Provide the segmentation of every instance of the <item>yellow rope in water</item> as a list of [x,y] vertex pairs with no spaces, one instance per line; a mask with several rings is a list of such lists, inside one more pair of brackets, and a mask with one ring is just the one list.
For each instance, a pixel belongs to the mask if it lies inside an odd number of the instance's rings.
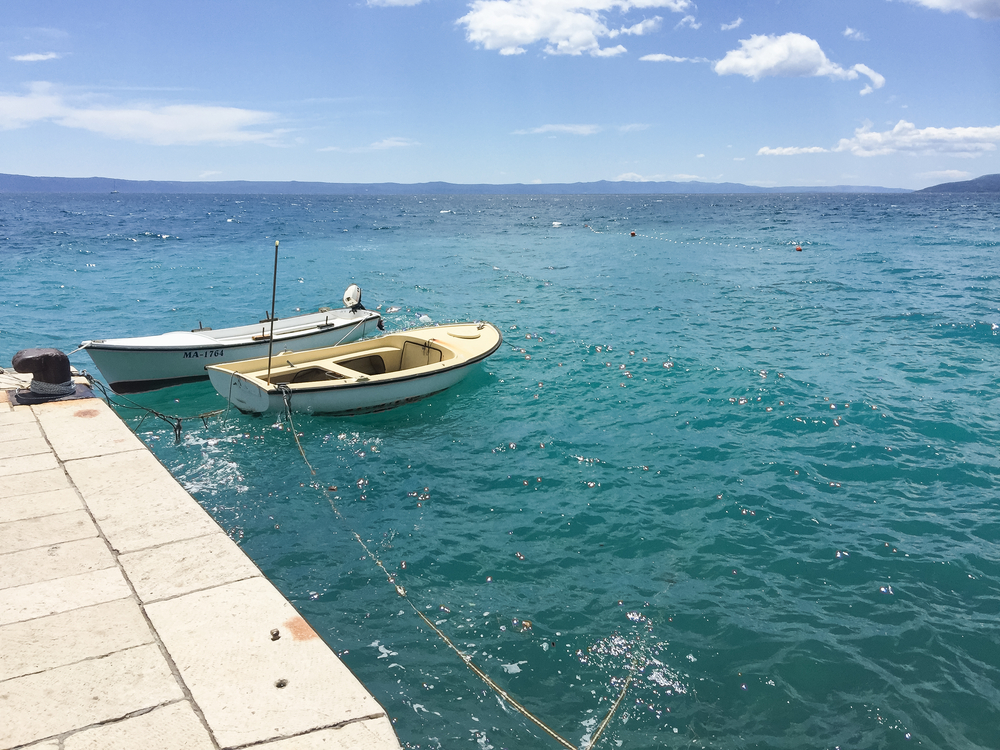
[[[399,584],[378,557],[374,555],[357,532],[350,528],[351,534],[367,555],[382,571],[389,583],[394,586],[396,592],[411,608],[460,658],[467,667],[482,680],[505,702],[536,725],[553,739],[569,750],[578,750],[578,748],[549,727],[496,683],[463,652],[410,600],[404,587]],[[622,701],[632,679],[630,674],[620,694],[588,745],[588,748],[593,748]],[[306,464],[314,477],[317,473],[308,460],[296,433],[292,422],[290,405],[287,398],[285,400],[286,412],[295,441]],[[331,498],[327,497],[330,507],[338,518],[346,523],[346,519]]]

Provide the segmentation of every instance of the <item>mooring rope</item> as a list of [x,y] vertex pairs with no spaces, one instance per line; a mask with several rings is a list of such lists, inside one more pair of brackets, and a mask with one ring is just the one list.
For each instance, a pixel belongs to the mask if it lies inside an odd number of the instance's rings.
[[[423,621],[426,625],[434,631],[450,649],[456,653],[465,665],[499,696],[503,701],[532,722],[554,740],[569,750],[579,749],[547,725],[500,686],[484,671],[472,661],[472,657],[466,654],[411,601],[405,588],[396,581],[396,577],[387,569],[382,561],[375,555],[357,532],[350,527],[346,518],[329,496],[325,496],[335,515],[345,524],[353,537],[365,552],[367,557],[377,565],[398,594]],[[632,680],[631,673],[627,678],[621,692],[588,744],[588,748],[594,747],[606,727],[617,710]],[[290,404],[290,390],[287,386],[281,389],[285,406],[285,413],[297,446],[312,475],[316,476],[316,472],[306,456],[294,426]]]
[[91,387],[97,389],[109,405],[119,409],[132,409],[146,412],[132,431],[137,432],[144,422],[150,415],[154,416],[170,425],[173,429],[175,437],[175,442],[179,443],[181,439],[183,420],[200,419],[207,428],[207,418],[223,413],[223,408],[186,417],[165,414],[149,407],[137,403],[119,394],[113,398],[104,384],[97,380],[84,370],[81,375],[87,379]]

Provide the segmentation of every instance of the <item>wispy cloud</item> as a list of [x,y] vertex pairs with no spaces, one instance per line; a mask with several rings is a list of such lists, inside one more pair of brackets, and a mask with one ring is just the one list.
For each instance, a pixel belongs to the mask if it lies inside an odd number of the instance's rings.
[[317,149],[320,152],[329,152],[360,153],[418,146],[421,144],[411,139],[400,137],[389,137],[365,146],[353,147],[348,147],[330,146]]
[[995,151],[1000,140],[1000,126],[939,128],[931,127],[919,129],[912,123],[901,119],[891,130],[880,132],[871,131],[872,125],[869,121],[856,130],[853,138],[841,139],[834,150],[840,152],[849,152],[855,155],[867,157],[901,153],[917,155],[939,155],[971,158]]
[[680,57],[659,53],[645,55],[639,58],[640,61],[659,62],[674,62],[681,63],[685,62],[702,63],[712,62],[709,59],[700,57],[696,58]]
[[720,28],[723,31],[727,31],[735,29],[741,26],[743,22],[742,17],[738,17],[735,21],[727,24],[722,24]]
[[756,154],[763,156],[790,156],[834,152],[846,152],[863,157],[870,157],[900,154],[961,157],[971,158],[995,151],[1000,140],[1000,126],[940,128],[936,127],[918,128],[912,123],[901,120],[890,130],[881,132],[873,131],[871,122],[866,122],[855,130],[854,137],[841,139],[836,146],[830,149],[818,146],[806,147],[761,147]]
[[9,58],[13,61],[22,62],[35,62],[59,59],[61,55],[54,52],[50,52],[46,53],[30,53],[12,56]]
[[995,20],[1000,19],[1000,0],[907,0],[909,2],[923,6],[927,8],[947,12],[962,12],[973,18],[988,20]]
[[827,153],[829,149],[818,147],[781,147],[777,148],[763,147],[758,150],[757,155],[774,156],[791,156],[804,154]]
[[854,41],[869,41],[868,37],[862,32],[847,26],[843,32],[843,36]]
[[544,53],[552,55],[590,55],[600,57],[616,56],[626,51],[622,45],[602,49],[600,40],[621,35],[641,35],[659,28],[661,18],[644,19],[638,23],[613,29],[608,26],[606,15],[611,12],[623,14],[636,7],[645,9],[660,8],[683,14],[695,6],[691,0],[576,0],[473,0],[468,13],[455,22],[465,27],[467,40],[488,50],[496,50],[502,55],[525,54],[527,46],[545,41]]
[[626,133],[643,131],[649,129],[651,125],[644,123],[633,123],[619,126],[618,127],[619,132]]
[[539,127],[514,131],[513,135],[528,135],[552,133],[560,133],[584,136],[596,134],[601,131],[601,126],[590,124],[547,124]]
[[676,24],[675,29],[686,27],[693,29],[698,29],[701,27],[701,23],[696,20],[695,16],[691,15],[686,15]]
[[715,64],[714,69],[719,75],[739,74],[749,77],[756,81],[769,76],[794,77],[828,77],[841,80],[853,80],[858,78],[859,73],[867,76],[872,82],[860,91],[863,96],[885,85],[885,78],[864,64],[857,64],[850,68],[845,68],[829,60],[817,41],[799,33],[788,33],[781,36],[767,35],[753,35],[748,39],[740,40],[741,48],[727,52],[724,58]]
[[22,128],[38,122],[49,122],[66,127],[86,130],[112,138],[159,145],[218,143],[226,144],[255,143],[278,145],[280,135],[286,131],[254,129],[277,119],[273,113],[232,107],[195,104],[156,105],[144,104],[95,105],[82,96],[67,97],[49,83],[32,83],[27,94],[0,93],[0,129]]

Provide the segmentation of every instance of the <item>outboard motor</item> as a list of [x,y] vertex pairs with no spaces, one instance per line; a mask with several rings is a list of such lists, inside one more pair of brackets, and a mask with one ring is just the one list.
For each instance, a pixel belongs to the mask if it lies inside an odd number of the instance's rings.
[[32,373],[29,391],[18,391],[15,395],[16,402],[20,404],[33,404],[60,399],[77,394],[77,389],[72,380],[71,368],[67,355],[60,350],[48,348],[35,348],[18,351],[11,360],[15,371],[21,373]]
[[352,284],[345,291],[343,299],[345,307],[348,307],[353,312],[366,309],[361,303],[361,296],[362,290],[358,285]]

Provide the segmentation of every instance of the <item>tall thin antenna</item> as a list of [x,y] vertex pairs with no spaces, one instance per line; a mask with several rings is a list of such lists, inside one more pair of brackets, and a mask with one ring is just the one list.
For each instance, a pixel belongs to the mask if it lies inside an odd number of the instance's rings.
[[270,317],[270,331],[269,340],[268,363],[266,382],[270,385],[271,362],[273,346],[273,337],[275,313],[276,286],[278,257],[278,251],[279,241],[275,239],[274,274],[272,288],[272,303]]

